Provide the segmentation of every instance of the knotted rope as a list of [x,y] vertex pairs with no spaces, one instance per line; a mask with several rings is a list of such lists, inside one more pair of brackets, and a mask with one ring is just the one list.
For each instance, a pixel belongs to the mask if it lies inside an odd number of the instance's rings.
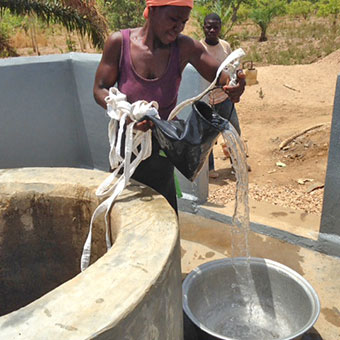
[[[126,99],[126,95],[122,94],[117,88],[110,88],[109,94],[105,99],[107,106],[107,113],[111,119],[108,128],[108,132],[110,147],[109,160],[111,168],[115,169],[100,185],[96,191],[97,197],[101,198],[108,197],[95,210],[91,218],[89,233],[85,242],[81,259],[81,271],[85,270],[88,266],[90,261],[91,252],[92,230],[95,219],[101,214],[105,212],[106,240],[107,251],[111,248],[111,244],[109,228],[109,213],[114,201],[125,188],[129,180],[140,162],[151,156],[152,146],[152,134],[151,130],[144,132],[134,130],[134,126],[139,120],[145,116],[152,115],[160,118],[158,114],[158,103],[154,101],[149,103],[145,101],[138,101],[132,104],[128,103]],[[126,127],[124,158],[121,154],[121,144],[125,125]],[[123,169],[123,173],[116,182],[112,185],[121,169]],[[132,154],[135,154],[135,159],[131,162]],[[127,124],[127,118],[131,120]]]

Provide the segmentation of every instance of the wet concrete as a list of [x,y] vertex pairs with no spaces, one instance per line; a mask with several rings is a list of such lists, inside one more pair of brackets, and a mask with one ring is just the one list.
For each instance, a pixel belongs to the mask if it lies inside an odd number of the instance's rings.
[[[312,286],[319,296],[321,307],[321,313],[313,328],[301,339],[306,340],[340,340],[340,301],[339,297],[340,285],[340,259],[271,237],[267,235],[262,235],[250,230],[249,235],[249,250],[250,256],[270,259],[283,264],[294,270],[304,277]],[[216,259],[226,257],[231,257],[232,252],[231,245],[231,225],[214,221],[201,216],[180,212],[181,249],[182,253],[182,275],[183,279],[191,270],[201,264]],[[296,213],[296,220],[291,220],[297,230],[301,220],[300,215]],[[287,209],[279,208],[286,215],[280,214],[281,217],[292,216]],[[185,340],[189,340],[188,335]],[[301,233],[306,232],[302,229]]]

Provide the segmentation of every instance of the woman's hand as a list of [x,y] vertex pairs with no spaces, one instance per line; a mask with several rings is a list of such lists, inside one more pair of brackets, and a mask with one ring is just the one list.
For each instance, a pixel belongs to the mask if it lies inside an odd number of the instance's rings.
[[[152,128],[154,124],[150,121],[148,120],[144,120],[135,124],[134,129],[140,131],[146,132],[147,131],[151,128]],[[126,122],[128,124],[130,124],[132,121],[128,116]]]
[[231,86],[227,85],[223,86],[223,89],[233,103],[238,103],[240,100],[240,98],[243,93],[245,89],[245,75],[242,70],[238,70],[237,73],[237,85],[235,86]]
[[145,132],[153,127],[153,123],[151,121],[147,120],[142,120],[144,121],[139,122],[135,125],[135,129],[141,131]]

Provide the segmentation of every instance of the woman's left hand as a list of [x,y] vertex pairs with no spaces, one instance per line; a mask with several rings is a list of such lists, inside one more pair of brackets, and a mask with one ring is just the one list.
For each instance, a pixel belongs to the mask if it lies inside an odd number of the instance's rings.
[[243,93],[245,89],[245,75],[242,70],[238,70],[237,73],[237,85],[235,86],[231,86],[227,85],[223,86],[223,89],[233,103],[238,103],[240,100],[240,98]]

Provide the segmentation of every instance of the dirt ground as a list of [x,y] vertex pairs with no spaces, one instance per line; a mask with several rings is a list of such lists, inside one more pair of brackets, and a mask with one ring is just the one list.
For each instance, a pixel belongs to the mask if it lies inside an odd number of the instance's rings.
[[[265,200],[275,204],[303,210],[307,212],[320,214],[322,209],[323,187],[325,181],[332,114],[337,76],[340,71],[340,49],[325,58],[313,64],[288,66],[274,65],[270,66],[256,67],[258,84],[247,87],[240,103],[236,104],[242,132],[242,138],[245,142],[248,155],[247,161],[251,168],[249,175],[249,191],[250,197],[259,200]],[[209,192],[209,202],[217,204],[225,204],[234,198],[235,177],[231,170],[230,162],[225,159],[220,143],[224,140],[220,139],[218,143],[214,148],[215,168],[219,175],[218,179],[210,179]],[[308,132],[304,133],[280,149],[280,144],[291,137],[309,128],[313,128]]]

